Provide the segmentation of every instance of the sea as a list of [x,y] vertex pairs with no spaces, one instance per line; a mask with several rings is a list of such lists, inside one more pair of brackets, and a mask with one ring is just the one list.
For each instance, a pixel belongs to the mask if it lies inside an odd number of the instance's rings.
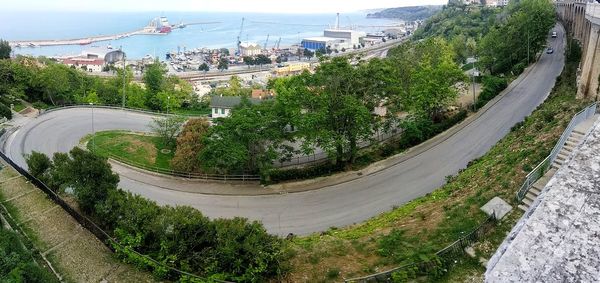
[[[267,47],[271,49],[280,38],[280,47],[298,44],[304,37],[322,36],[324,29],[334,27],[336,20],[336,14],[294,14],[248,13],[198,12],[141,12],[137,13],[123,12],[14,12],[0,11],[0,17],[3,23],[0,27],[0,38],[6,40],[38,40],[84,38],[92,36],[116,34],[138,30],[146,26],[155,17],[166,16],[171,24],[188,23],[203,23],[196,25],[189,25],[182,29],[174,29],[169,35],[138,35],[113,41],[95,42],[89,45],[74,45],[14,48],[14,54],[38,56],[60,56],[77,55],[86,49],[93,47],[104,47],[109,45],[116,49],[122,47],[129,59],[140,59],[148,55],[164,60],[166,52],[174,52],[198,48],[235,48],[243,19],[244,24],[240,39],[264,45],[268,37]],[[398,20],[366,18],[366,13],[354,13],[340,14],[340,27],[370,32],[377,32],[385,30],[386,26],[400,24]]]

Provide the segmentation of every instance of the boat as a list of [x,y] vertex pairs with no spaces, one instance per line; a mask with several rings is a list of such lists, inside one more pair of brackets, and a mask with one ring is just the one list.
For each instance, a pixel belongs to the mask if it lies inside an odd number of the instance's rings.
[[158,25],[159,31],[158,29],[159,33],[170,33],[172,30],[172,28],[168,21],[166,17],[162,16],[161,15],[159,22],[159,27]]
[[36,44],[33,43],[29,43],[28,46],[31,47],[36,47]]

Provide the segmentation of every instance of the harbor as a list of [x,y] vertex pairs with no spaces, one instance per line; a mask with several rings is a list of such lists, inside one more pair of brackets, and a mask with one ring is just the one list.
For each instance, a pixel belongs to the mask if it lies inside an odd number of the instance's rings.
[[212,22],[199,22],[181,23],[174,25],[170,24],[167,18],[163,16],[159,17],[153,18],[148,25],[141,29],[133,31],[109,35],[102,35],[70,39],[54,39],[32,40],[9,41],[10,47],[19,48],[31,48],[49,46],[76,45],[89,45],[96,42],[113,41],[138,35],[167,35],[175,29],[181,29],[193,25],[206,25],[217,24],[221,23],[216,21]]

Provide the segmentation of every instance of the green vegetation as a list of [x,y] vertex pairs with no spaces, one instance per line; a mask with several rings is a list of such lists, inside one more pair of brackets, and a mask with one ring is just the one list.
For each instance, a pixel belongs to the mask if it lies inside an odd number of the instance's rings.
[[2,227],[0,223],[0,281],[5,282],[37,282],[41,283],[50,282],[58,282],[58,280],[46,269],[36,263],[31,253],[26,247],[23,240],[18,234]]
[[106,131],[98,132],[87,139],[87,149],[103,157],[108,158],[115,156],[129,164],[139,164],[146,167],[154,167],[166,170],[171,170],[171,161],[174,155],[174,147],[166,145],[161,137],[152,136],[120,131]]
[[[525,120],[514,127],[511,132],[482,157],[470,163],[468,167],[455,176],[449,176],[447,184],[424,197],[416,199],[403,206],[382,214],[363,223],[344,229],[332,229],[321,235],[315,235],[294,239],[292,247],[296,254],[292,261],[292,270],[290,277],[292,281],[307,277],[309,281],[327,281],[328,266],[339,266],[341,259],[354,258],[353,264],[340,275],[345,278],[372,273],[407,263],[431,259],[434,253],[475,228],[487,217],[478,209],[495,196],[501,197],[516,208],[515,194],[530,170],[546,157],[575,113],[582,109],[588,102],[576,100],[576,74],[580,52],[576,47],[567,52],[567,64],[549,98]],[[475,246],[478,256],[489,258],[519,218],[521,212],[513,210],[483,241]],[[447,272],[430,274],[429,280],[453,282],[462,282],[461,278],[480,274],[485,271],[477,259],[457,258],[457,268],[452,268]]]
[[4,40],[0,39],[0,60],[5,59],[9,59],[12,51],[10,46],[8,42]]
[[521,73],[526,66],[535,59],[534,57],[536,53],[544,49],[547,41],[549,31],[556,23],[555,9],[551,2],[544,0],[528,0],[526,1],[512,1],[508,8],[508,15],[500,24],[496,25],[482,38],[478,52],[481,58],[480,62],[484,68],[494,74],[507,73],[511,72],[515,74]]
[[42,58],[36,59],[32,58],[19,56],[11,60],[0,60],[0,96],[2,104],[7,106],[12,103],[18,105],[21,99],[30,102],[37,107],[43,108],[47,105],[54,107],[69,104],[86,104],[91,103],[107,105],[121,105],[123,100],[123,87],[125,83],[125,103],[127,107],[159,111],[204,112],[208,111],[207,103],[198,100],[197,96],[193,95],[192,87],[186,82],[174,76],[167,76],[163,66],[156,62],[146,67],[144,77],[145,87],[133,81],[133,74],[129,68],[123,81],[123,70],[116,70],[116,76],[109,78],[103,78],[91,76],[77,68],[70,68],[53,60]]
[[[164,266],[170,266],[208,278],[228,280],[238,282],[261,282],[286,273],[286,257],[283,252],[284,242],[277,237],[268,234],[259,222],[250,222],[242,218],[210,220],[194,208],[182,206],[172,207],[159,205],[142,197],[117,189],[119,177],[113,173],[106,159],[87,151],[75,147],[68,153],[56,153],[50,162],[45,162],[45,171],[41,166],[37,166],[36,177],[50,185],[54,190],[65,193],[66,188],[72,190],[81,210],[117,239],[122,245],[113,245],[121,258],[142,268],[149,268],[158,278],[178,279],[179,275],[169,270]],[[149,256],[162,264],[156,264],[133,252],[133,250]],[[32,157],[27,157],[28,164],[33,164]],[[31,156],[40,156],[35,151]]]
[[367,17],[370,18],[377,18],[400,19],[406,21],[411,21],[422,20],[426,19],[430,17],[442,8],[442,6],[414,6],[410,7],[406,7],[390,8],[377,12],[368,14]]
[[[231,117],[218,119],[203,140],[204,145],[198,161],[205,171],[223,173],[238,173],[243,172],[260,173],[265,181],[269,182],[274,160],[288,160],[295,151],[310,155],[316,147],[326,150],[331,162],[330,167],[338,171],[344,168],[351,168],[359,156],[358,142],[370,139],[376,129],[397,130],[400,123],[413,127],[430,125],[425,131],[429,131],[448,120],[453,115],[444,110],[455,101],[457,93],[453,86],[465,77],[454,60],[453,51],[445,40],[437,38],[415,43],[408,43],[390,53],[390,59],[374,60],[352,65],[349,58],[340,57],[329,59],[325,57],[313,75],[307,72],[297,76],[273,80],[269,85],[277,95],[273,100],[254,105],[246,101],[232,111]],[[379,106],[387,107],[386,116],[372,115],[373,110]],[[291,142],[298,142],[302,146],[298,149],[290,146]],[[407,119],[399,119],[407,115]]]

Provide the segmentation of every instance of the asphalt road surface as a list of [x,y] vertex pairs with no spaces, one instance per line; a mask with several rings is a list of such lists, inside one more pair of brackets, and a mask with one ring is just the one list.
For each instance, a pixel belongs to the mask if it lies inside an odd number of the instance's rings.
[[[451,137],[421,154],[374,174],[365,176],[353,181],[311,191],[278,195],[246,196],[230,196],[199,194],[169,190],[154,184],[151,177],[143,183],[121,174],[121,188],[140,194],[161,204],[193,206],[211,218],[240,216],[262,221],[270,233],[284,235],[291,233],[303,235],[324,230],[334,226],[341,227],[363,221],[385,211],[431,192],[443,184],[446,176],[454,174],[466,167],[468,162],[483,155],[496,143],[507,134],[512,126],[526,117],[546,98],[564,65],[564,30],[557,27],[558,38],[549,40],[555,51],[554,55],[543,53],[539,61],[523,80],[485,113]],[[58,151],[65,152],[77,144],[82,137],[92,132],[92,110],[87,108],[54,111],[30,120],[8,138],[4,148],[8,155],[19,164],[24,165],[23,154],[35,150],[50,154]],[[152,118],[146,115],[116,110],[94,109],[94,131],[113,129],[145,131]]]

